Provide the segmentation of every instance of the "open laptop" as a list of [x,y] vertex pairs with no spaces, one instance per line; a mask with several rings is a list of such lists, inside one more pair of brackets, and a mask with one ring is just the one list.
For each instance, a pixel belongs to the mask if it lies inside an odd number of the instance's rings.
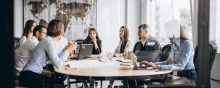
[[93,44],[80,44],[79,47],[78,52],[76,57],[73,58],[77,60],[85,59],[91,57],[92,52],[93,48]]

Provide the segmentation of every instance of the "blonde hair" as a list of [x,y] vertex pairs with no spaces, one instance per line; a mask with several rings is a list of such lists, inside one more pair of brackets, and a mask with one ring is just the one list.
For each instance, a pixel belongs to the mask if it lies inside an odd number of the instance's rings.
[[190,36],[188,32],[185,31],[187,30],[184,30],[182,25],[180,23],[180,38],[184,39],[185,40],[189,40],[190,38]]

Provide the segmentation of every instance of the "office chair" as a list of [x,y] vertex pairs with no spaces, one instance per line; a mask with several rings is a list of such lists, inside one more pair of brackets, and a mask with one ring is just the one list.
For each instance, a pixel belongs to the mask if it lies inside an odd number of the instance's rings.
[[[218,48],[217,44],[215,42],[211,42],[210,40],[209,45],[209,52],[210,56],[209,65],[209,73],[210,71],[211,73],[211,69],[216,55]],[[198,72],[198,62],[197,64],[198,60],[198,47],[196,47],[195,50],[194,59],[194,63],[196,72]],[[210,73],[209,74],[210,77]]]
[[171,44],[168,44],[164,46],[163,45],[160,56],[160,61],[166,61],[168,58],[171,51]]

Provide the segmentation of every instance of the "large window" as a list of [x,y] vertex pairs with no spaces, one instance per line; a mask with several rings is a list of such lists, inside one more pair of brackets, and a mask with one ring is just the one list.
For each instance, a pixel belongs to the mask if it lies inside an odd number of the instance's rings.
[[161,44],[162,45],[169,43],[169,37],[172,37],[173,35],[177,37],[179,37],[179,23],[181,23],[186,30],[190,33],[192,34],[191,15],[191,11],[190,7],[191,5],[190,0],[149,0],[145,1],[146,4],[144,5],[147,5],[142,7],[145,8],[146,8],[146,12],[145,12],[147,16],[146,19],[146,23],[149,25],[150,29],[150,35],[156,37]]

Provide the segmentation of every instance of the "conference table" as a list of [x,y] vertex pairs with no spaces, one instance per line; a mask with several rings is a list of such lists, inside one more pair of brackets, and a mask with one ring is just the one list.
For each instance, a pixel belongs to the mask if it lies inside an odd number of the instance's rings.
[[73,79],[82,79],[105,80],[116,80],[135,79],[149,79],[153,77],[154,76],[158,77],[166,75],[172,72],[172,70],[155,70],[149,67],[147,69],[141,70],[136,70],[132,69],[135,67],[131,64],[126,62],[119,61],[123,59],[122,58],[116,57],[110,57],[112,58],[106,57],[91,57],[93,58],[89,58],[82,60],[71,60],[66,62],[65,65],[65,66],[59,68],[55,68],[55,71],[58,73],[63,74],[67,76],[67,88],[70,88],[70,78]]

